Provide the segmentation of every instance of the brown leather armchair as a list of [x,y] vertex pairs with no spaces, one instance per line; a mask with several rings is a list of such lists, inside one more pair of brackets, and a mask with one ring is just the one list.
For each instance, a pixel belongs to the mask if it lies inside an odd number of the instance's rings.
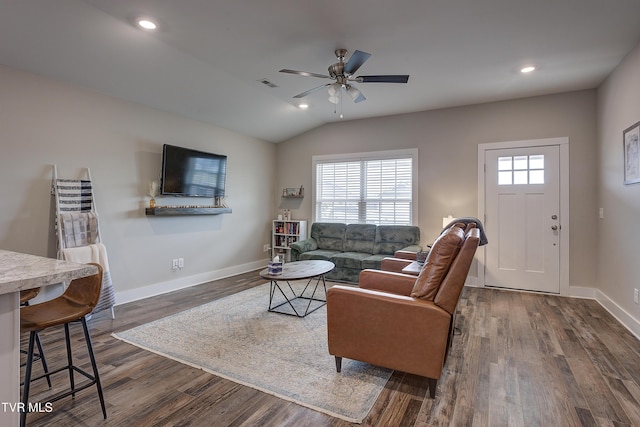
[[456,307],[481,235],[476,227],[466,231],[459,227],[453,227],[440,235],[434,244],[419,276],[376,270],[362,270],[358,288],[336,285],[329,290],[327,296],[328,346],[330,354],[335,356],[337,371],[341,372],[341,362],[344,357],[429,378],[430,397],[435,398],[437,381],[441,375],[453,332]]

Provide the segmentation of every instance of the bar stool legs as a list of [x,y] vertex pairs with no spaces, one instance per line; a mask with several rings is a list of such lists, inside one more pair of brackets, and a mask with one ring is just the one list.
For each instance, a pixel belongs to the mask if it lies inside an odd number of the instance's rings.
[[[38,377],[38,379],[43,377],[46,378],[49,388],[53,387],[51,381],[49,374],[48,365],[45,357],[44,352],[39,335],[36,333],[35,339],[35,343],[38,349],[38,353],[34,353],[34,361],[41,360],[42,365],[45,375]],[[20,350],[22,354],[28,354],[28,351]],[[25,364],[20,365],[25,367],[26,361]]]
[[72,351],[71,347],[69,329],[69,324],[64,324],[65,341],[66,345],[67,357],[67,365],[69,378],[70,388],[72,392],[72,397],[75,397],[75,386],[72,355]]
[[[24,408],[20,415],[20,427],[26,426],[26,418],[28,411],[28,403],[31,381],[37,379],[67,370],[68,372],[70,384],[70,390],[48,399],[48,402],[54,402],[71,395],[75,397],[76,392],[80,391],[95,385],[97,389],[98,394],[104,419],[107,418],[106,408],[101,383],[91,340],[86,321],[84,317],[79,320],[81,323],[88,352],[92,368],[92,374],[85,371],[74,365],[72,356],[71,343],[69,331],[69,323],[64,324],[67,355],[67,365],[36,378],[31,378],[34,355],[34,347],[39,339],[37,331],[31,331],[29,341],[22,397],[22,401]],[[79,373],[89,380],[88,383],[76,388],[74,376],[74,372]]]
[[[45,374],[48,374],[49,371],[41,341],[39,336],[40,335],[36,333],[35,340],[36,345],[38,349],[38,356],[41,361],[43,368]],[[49,375],[45,375],[49,388],[53,387],[52,386],[51,380]]]
[[[28,290],[21,291],[20,296],[20,305],[25,307],[30,305],[29,301],[37,296],[40,292],[40,288],[36,288]],[[34,355],[36,360],[40,359],[42,363],[45,374],[48,373],[48,367],[39,335],[36,333],[36,344],[38,349],[38,353]],[[49,388],[53,387],[52,386],[50,377],[47,374],[45,377],[47,381]],[[27,354],[27,351],[21,350],[21,354]]]
[[93,376],[95,380],[104,419],[107,419],[107,415],[101,383],[93,349],[91,338],[89,333],[85,318],[81,318],[85,339],[87,346],[92,367],[93,372]]

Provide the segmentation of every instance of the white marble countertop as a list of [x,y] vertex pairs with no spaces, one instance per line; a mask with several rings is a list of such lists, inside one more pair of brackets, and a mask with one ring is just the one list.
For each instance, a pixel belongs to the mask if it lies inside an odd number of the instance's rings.
[[0,250],[0,294],[6,294],[22,290],[45,286],[95,274],[98,270],[95,266],[64,261],[38,256],[3,250]]

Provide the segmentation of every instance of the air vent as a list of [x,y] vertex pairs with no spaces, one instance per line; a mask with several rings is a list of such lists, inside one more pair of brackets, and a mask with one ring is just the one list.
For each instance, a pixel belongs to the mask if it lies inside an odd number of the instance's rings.
[[266,79],[260,79],[259,82],[271,88],[275,88],[278,87],[278,86]]

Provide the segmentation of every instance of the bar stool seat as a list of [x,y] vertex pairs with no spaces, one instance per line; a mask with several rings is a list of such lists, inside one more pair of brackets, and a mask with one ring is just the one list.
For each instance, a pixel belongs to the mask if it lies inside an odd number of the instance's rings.
[[[97,390],[104,418],[107,418],[103,394],[96,362],[85,316],[93,310],[98,302],[102,285],[102,268],[97,264],[92,264],[100,270],[95,275],[73,280],[62,295],[54,299],[38,304],[30,305],[20,308],[20,324],[21,332],[30,333],[23,387],[22,402],[25,408],[20,415],[20,426],[24,427],[26,422],[32,367],[34,356],[34,348],[39,332],[47,328],[60,325],[64,326],[67,354],[67,365],[52,371],[47,372],[34,380],[67,370],[71,387],[68,391],[45,399],[49,402],[54,402],[68,396],[75,396],[75,393],[95,385]],[[73,364],[69,327],[69,323],[78,321],[82,324],[83,330],[88,352],[92,367],[92,375]],[[87,378],[89,382],[79,387],[75,386],[74,371]]]
[[[21,311],[21,331],[25,332],[36,331],[40,331],[50,327],[60,325],[79,320],[87,313],[87,306],[62,298],[58,298],[41,304],[32,305],[27,307],[34,309]],[[46,307],[39,307],[46,305]]]

